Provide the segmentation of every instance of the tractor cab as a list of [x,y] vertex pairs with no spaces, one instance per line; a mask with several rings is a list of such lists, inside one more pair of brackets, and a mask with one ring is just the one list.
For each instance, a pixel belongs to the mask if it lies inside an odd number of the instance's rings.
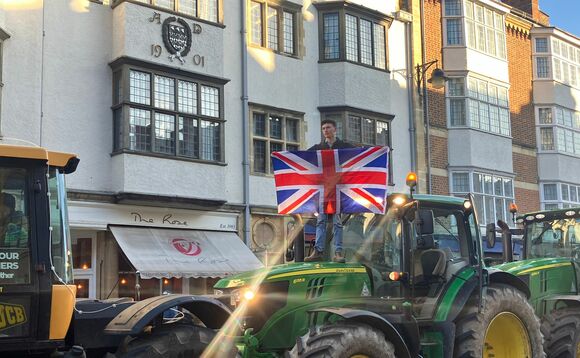
[[63,343],[71,319],[75,297],[75,287],[72,283],[72,267],[66,207],[66,197],[64,175],[73,172],[78,162],[76,155],[48,151],[43,148],[1,144],[0,150],[0,351],[9,351],[26,346],[31,351],[55,348]]
[[366,266],[372,274],[374,293],[377,297],[407,300],[412,304],[415,317],[421,319],[433,319],[435,312],[436,302],[449,282],[463,271],[469,268],[465,273],[473,276],[471,264],[477,262],[479,241],[476,218],[469,199],[420,195],[413,198],[402,194],[393,194],[388,199],[388,208],[385,215],[368,213],[352,215],[345,221],[343,231],[343,245],[347,261],[360,263]]

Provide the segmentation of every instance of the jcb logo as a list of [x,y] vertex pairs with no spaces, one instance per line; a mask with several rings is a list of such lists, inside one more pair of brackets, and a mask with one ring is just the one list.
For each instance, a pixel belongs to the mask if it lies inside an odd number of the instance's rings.
[[12,304],[0,303],[0,331],[26,322],[26,316],[24,308],[22,305],[16,305]]

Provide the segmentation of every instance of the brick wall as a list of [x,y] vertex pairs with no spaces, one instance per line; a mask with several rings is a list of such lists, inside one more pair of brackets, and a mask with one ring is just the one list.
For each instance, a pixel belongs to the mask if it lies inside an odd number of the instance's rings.
[[537,157],[533,156],[514,152],[512,154],[514,171],[516,175],[515,180],[527,183],[533,184],[537,184],[538,182]]
[[514,29],[508,26],[506,35],[510,83],[509,97],[510,103],[510,112],[513,143],[527,148],[536,149],[535,124],[535,119],[532,92],[532,76],[533,74],[532,63],[531,40],[529,34]]
[[538,193],[539,192],[535,190],[531,190],[515,187],[515,201],[518,207],[519,213],[525,213],[540,210],[540,203]]
[[[425,44],[426,62],[430,62],[437,59],[439,62],[430,67],[425,75],[427,79],[431,77],[432,72],[436,67],[443,68],[442,53],[442,8],[440,0],[425,0],[424,4],[425,16]],[[430,127],[442,130],[446,130],[447,125],[445,101],[444,89],[436,89],[427,83],[428,111]],[[430,135],[431,163],[432,168],[436,168],[447,170],[448,162],[448,143],[447,139],[439,136]],[[432,175],[431,189],[433,194],[440,194],[444,195],[449,193],[448,177]]]

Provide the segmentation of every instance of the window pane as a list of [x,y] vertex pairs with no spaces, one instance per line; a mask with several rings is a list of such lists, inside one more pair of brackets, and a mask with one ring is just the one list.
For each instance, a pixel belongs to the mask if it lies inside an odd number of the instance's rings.
[[214,117],[219,117],[219,91],[217,88],[201,85],[201,114],[204,115]]
[[92,237],[87,237],[85,238],[72,238],[72,245],[73,267],[75,269],[81,269],[86,270],[92,267]]
[[459,45],[463,44],[463,40],[462,27],[461,19],[446,19],[447,28],[447,45]]
[[495,221],[494,197],[490,196],[484,196],[484,203],[486,212],[484,225],[485,224],[496,222]]
[[129,145],[130,150],[149,151],[151,148],[151,135],[150,133],[151,125],[150,121],[151,119],[149,111],[135,108],[130,108],[130,122]]
[[353,142],[360,143],[361,141],[361,121],[360,117],[353,116],[349,116],[348,121],[348,140]]
[[564,112],[562,108],[556,108],[555,110],[556,116],[556,120],[557,124],[559,124],[563,125],[564,123]]
[[346,14],[346,59],[350,61],[354,61],[358,62],[358,29],[357,18],[354,16]]
[[297,151],[299,150],[299,146],[297,145],[293,145],[287,144],[286,146],[286,150],[291,151]]
[[460,16],[461,14],[461,4],[460,0],[445,0],[445,15],[448,16]]
[[[283,149],[283,145],[282,143],[274,142],[270,142],[270,151],[268,157],[269,158],[271,158],[271,154],[274,152],[282,151]],[[272,172],[273,172],[272,168],[271,171]]]
[[505,215],[505,208],[504,199],[500,198],[495,198],[496,222],[499,220],[505,221],[506,220]]
[[506,36],[504,32],[496,32],[497,53],[500,58],[505,59],[506,59],[507,56],[506,51]]
[[513,183],[512,179],[505,179],[504,177],[503,181],[504,187],[504,196],[512,198],[513,196]]
[[283,26],[284,48],[284,52],[291,54],[295,54],[294,47],[294,14],[289,12],[283,12]]
[[548,45],[547,38],[536,38],[535,41],[535,48],[536,52],[547,53],[548,51]]
[[197,114],[197,84],[191,82],[179,80],[178,83],[178,111],[185,113],[193,114]]
[[155,0],[155,5],[157,5],[159,7],[171,10],[175,10],[175,1],[173,0]]
[[267,13],[268,18],[267,22],[268,26],[268,47],[277,51],[278,49],[278,10],[272,7],[268,7],[268,15]]
[[476,128],[480,128],[481,124],[480,125],[479,114],[479,104],[476,100],[470,99],[467,101],[469,102],[470,120],[470,126]]
[[265,137],[266,135],[266,121],[265,114],[259,113],[253,113],[253,123],[254,135],[262,136]]
[[217,16],[218,14],[217,10],[218,8],[218,0],[199,0],[199,17],[203,19],[215,22],[219,21],[218,20]]
[[150,105],[150,82],[151,78],[149,73],[147,73],[136,71],[130,71],[130,101],[136,103]]
[[536,75],[540,78],[546,78],[550,77],[550,63],[547,57],[536,57]]
[[552,52],[555,54],[560,55],[560,48],[559,41],[556,39],[552,39]]
[[480,224],[484,224],[485,210],[483,198],[483,195],[481,195],[475,194],[474,197],[475,207],[477,215],[478,221]]
[[490,84],[488,87],[488,94],[489,94],[488,98],[490,103],[494,104],[498,104],[498,87],[494,85]]
[[494,195],[499,196],[503,196],[503,182],[502,178],[495,177],[493,178],[494,184]]
[[473,19],[473,13],[474,11],[473,6],[473,2],[469,1],[465,1],[464,3],[465,15],[468,19]]
[[450,78],[447,83],[449,96],[463,96],[465,95],[464,90],[464,78]]
[[544,209],[547,210],[554,210],[559,209],[559,205],[557,204],[544,204]]
[[483,179],[481,174],[475,173],[473,175],[473,179],[474,191],[477,192],[482,193],[483,191]]
[[253,140],[254,148],[254,171],[257,172],[265,173],[266,169],[266,142],[259,140]]
[[550,108],[539,108],[539,122],[542,124],[551,124],[553,123],[552,118],[552,109]]
[[574,202],[578,202],[578,196],[577,187],[575,186],[570,186],[570,201]]
[[558,59],[554,58],[553,61],[554,78],[557,80],[561,80],[562,79],[561,66],[561,61]]
[[489,105],[484,103],[480,103],[479,107],[480,121],[480,127],[482,130],[489,131],[490,129],[489,107]]
[[484,192],[487,194],[493,194],[493,190],[492,177],[489,175],[484,175]]
[[161,113],[155,113],[155,142],[154,151],[156,152],[168,154],[175,154],[175,116]]
[[298,125],[299,121],[296,119],[286,119],[286,139],[289,141],[295,142],[299,142],[299,129]]
[[551,128],[540,128],[541,142],[541,149],[544,150],[554,150],[554,142],[553,129]]
[[178,4],[179,8],[179,12],[189,15],[193,16],[197,16],[197,0],[180,0]]
[[561,184],[561,188],[562,198],[563,201],[569,201],[569,194],[568,185],[564,184]]
[[179,140],[178,144],[179,148],[179,155],[195,158],[199,158],[199,137],[198,120],[190,118],[183,117],[179,117]]
[[175,110],[174,99],[174,79],[162,76],[155,75],[154,89],[155,107],[164,109]]
[[389,124],[386,122],[378,121],[376,122],[377,132],[377,140],[376,145],[383,146],[388,146],[390,145],[389,138]]
[[452,179],[453,181],[452,186],[453,192],[458,193],[466,193],[470,192],[469,183],[469,173],[453,173],[452,175]]
[[278,139],[282,139],[282,121],[281,117],[270,115],[269,117],[270,133],[270,137]]
[[498,108],[494,106],[489,106],[490,110],[489,117],[490,115],[490,131],[494,133],[500,133],[500,123],[499,112],[499,108]]
[[487,29],[488,50],[488,53],[493,56],[497,55],[496,54],[496,50],[495,31],[492,29]]
[[478,50],[485,52],[486,50],[486,34],[484,25],[480,24],[476,24],[476,34],[477,38]]
[[500,124],[501,134],[510,136],[511,131],[509,113],[508,109],[502,108],[499,109],[500,120]]
[[375,145],[374,134],[374,124],[373,120],[367,118],[363,118],[362,121],[362,142],[365,144]]
[[385,29],[383,25],[374,24],[374,66],[382,69],[386,68],[385,42]]
[[471,48],[476,48],[476,38],[475,25],[473,21],[471,20],[466,20],[466,28],[467,46]]
[[[113,73],[113,104],[117,104],[121,103],[123,99],[122,92],[121,79],[122,81],[122,73],[121,71],[117,71]],[[0,51],[0,57],[1,55],[1,49]],[[0,79],[1,81],[1,77],[0,75]]]
[[251,43],[262,46],[262,8],[260,3],[253,1],[251,3]]
[[494,13],[494,26],[497,30],[504,31],[504,22],[502,14]]
[[324,45],[324,59],[339,59],[339,32],[338,13],[328,13],[323,15],[323,23]]
[[372,41],[372,37],[371,30],[372,32],[371,22],[366,20],[360,19],[360,45],[361,59],[361,63],[369,65],[373,65]]
[[487,102],[488,100],[488,86],[486,82],[482,81],[478,81],[478,96],[479,100]]
[[544,184],[544,200],[558,200],[557,188],[556,184]]
[[450,99],[450,120],[452,126],[458,126],[465,125],[466,118],[465,107],[465,99]]
[[216,122],[206,121],[201,120],[201,158],[206,160],[219,161],[221,160],[220,148],[221,144],[221,124]]
[[113,130],[114,132],[113,151],[117,151],[124,148],[124,138],[123,113],[122,108],[118,108],[113,111]]
[[500,87],[498,89],[498,104],[503,107],[508,107],[508,91],[506,88]]

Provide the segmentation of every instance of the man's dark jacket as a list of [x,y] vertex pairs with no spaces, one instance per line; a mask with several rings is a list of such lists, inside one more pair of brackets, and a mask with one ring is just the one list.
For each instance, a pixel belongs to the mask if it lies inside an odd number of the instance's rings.
[[345,141],[344,141],[337,137],[336,140],[332,146],[331,148],[326,141],[321,141],[323,142],[314,145],[307,150],[311,151],[315,150],[336,149],[355,148],[355,146]]

